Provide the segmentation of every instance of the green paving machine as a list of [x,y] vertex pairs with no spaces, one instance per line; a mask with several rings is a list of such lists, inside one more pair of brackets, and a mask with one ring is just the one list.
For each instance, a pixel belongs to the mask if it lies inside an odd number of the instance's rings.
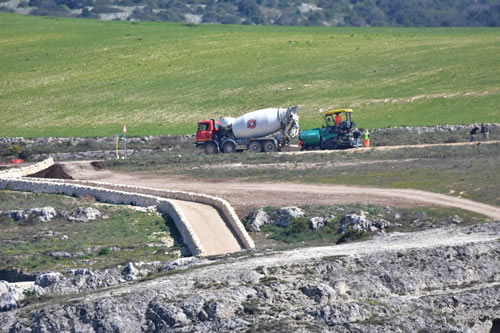
[[317,128],[301,131],[299,135],[299,146],[300,150],[325,150],[346,149],[354,147],[353,130],[354,132],[355,125],[351,117],[353,110],[348,108],[327,111],[324,115],[325,124],[321,128]]

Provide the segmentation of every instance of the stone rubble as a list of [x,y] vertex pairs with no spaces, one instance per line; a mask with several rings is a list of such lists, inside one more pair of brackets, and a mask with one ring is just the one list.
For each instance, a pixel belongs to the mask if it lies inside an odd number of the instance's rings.
[[[90,207],[79,207],[74,211],[70,213],[62,210],[58,212],[52,207],[48,206],[47,207],[37,208],[32,208],[28,210],[11,210],[4,212],[0,211],[0,215],[5,214],[16,221],[25,221],[32,217],[37,217],[40,222],[49,222],[56,217],[60,217],[67,218],[68,221],[73,222],[88,222],[96,219],[101,216],[100,211],[94,208]],[[46,235],[49,236],[55,236],[53,235]]]
[[309,226],[311,230],[318,230],[323,228],[327,225],[329,224],[329,219],[324,217],[313,217],[308,220]]
[[[248,216],[247,225],[248,230],[254,232],[260,232],[263,225],[272,224],[287,228],[291,226],[292,221],[295,219],[305,217],[305,213],[301,208],[292,206],[290,207],[282,207],[274,211],[271,215],[260,209],[255,211]],[[380,217],[369,217],[367,212],[362,211],[358,214],[353,213],[341,215],[339,233],[342,234],[349,230],[372,232],[383,231],[392,225],[390,222]],[[327,217],[321,216],[314,216],[307,219],[310,230],[318,230],[322,229],[329,224],[331,220],[335,219],[336,215],[331,215]],[[460,218],[457,216],[452,218],[450,216],[450,221],[457,224],[461,222],[455,222]],[[344,211],[340,206],[337,210],[338,214]],[[387,207],[386,211],[392,213],[391,209]]]
[[100,211],[92,207],[79,207],[72,213],[67,217],[68,221],[73,222],[82,222],[84,223],[95,220],[99,217],[101,216],[101,215]]
[[33,285],[27,288],[19,287],[15,284],[0,280],[0,312],[10,311],[17,308],[19,303],[23,301],[29,295],[42,295],[44,292],[43,288]]
[[306,214],[304,212],[301,208],[297,207],[291,206],[289,207],[283,207],[278,210],[278,214],[279,214],[278,218],[273,221],[273,224],[284,227],[289,227],[291,223],[294,219],[302,217]]
[[38,216],[39,220],[42,222],[48,222],[52,220],[52,218],[56,217],[57,216],[57,212],[56,211],[53,207],[48,206],[46,207],[38,208],[34,208],[30,209],[28,214],[30,215],[34,215]]
[[247,227],[249,231],[256,232],[262,231],[259,229],[264,225],[272,223],[269,216],[264,210],[260,209],[251,214],[248,219]]

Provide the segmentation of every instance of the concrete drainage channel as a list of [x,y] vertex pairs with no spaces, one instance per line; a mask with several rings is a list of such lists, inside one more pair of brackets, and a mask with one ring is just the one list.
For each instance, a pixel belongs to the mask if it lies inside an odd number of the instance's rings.
[[113,204],[126,204],[146,207],[155,205],[160,213],[169,215],[173,220],[183,239],[184,243],[193,255],[205,256],[229,253],[247,249],[254,248],[254,243],[244,228],[241,222],[228,202],[219,198],[201,194],[187,192],[162,190],[144,187],[111,184],[102,182],[31,178],[20,178],[45,169],[53,165],[54,161],[50,158],[39,163],[25,167],[0,171],[0,188],[41,193],[50,193],[74,196],[91,195],[101,202]]

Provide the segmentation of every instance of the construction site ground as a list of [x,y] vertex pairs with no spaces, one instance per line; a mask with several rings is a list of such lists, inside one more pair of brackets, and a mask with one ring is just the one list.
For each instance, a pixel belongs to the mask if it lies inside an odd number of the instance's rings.
[[[282,174],[284,169],[296,174],[306,174],[312,170],[323,170],[327,173],[343,168],[376,165],[382,170],[395,165],[407,165],[406,168],[413,167],[428,147],[444,146],[445,152],[448,147],[473,146],[479,143],[453,143],[448,144],[377,147],[375,151],[392,151],[401,150],[406,148],[420,150],[419,155],[410,158],[376,159],[378,155],[368,160],[359,158],[365,153],[370,154],[375,150],[371,148],[362,148],[343,151],[315,151],[299,152],[296,147],[290,147],[290,151],[263,156],[240,155],[239,162],[229,163],[223,158],[228,156],[215,156],[203,164],[203,153],[198,151],[183,151],[189,162],[179,165],[165,163],[154,170],[144,171],[124,171],[106,167],[106,161],[74,161],[60,162],[50,169],[36,175],[43,178],[60,178],[96,181],[113,184],[119,184],[200,193],[220,197],[228,201],[235,209],[240,218],[259,208],[270,206],[279,207],[288,206],[353,204],[357,203],[404,208],[439,206],[466,210],[483,215],[492,220],[500,220],[500,207],[452,195],[412,189],[384,188],[362,185],[318,184],[301,182],[291,177],[289,182],[279,178],[273,181],[253,179],[249,181],[243,177],[236,176],[250,169],[257,169],[265,175],[273,169],[275,173]],[[183,214],[187,217],[205,249],[208,256],[239,251],[241,246],[215,208],[208,205],[183,201],[176,201]],[[297,157],[296,163],[274,157],[321,153],[322,158],[307,158]],[[229,174],[229,177],[197,177],[195,173],[210,174],[211,170]],[[359,152],[352,158],[344,160],[337,157],[346,153]],[[496,147],[499,141],[483,142],[484,147]],[[165,153],[165,156],[175,157],[174,153]],[[230,175],[236,169],[240,170]]]
[[[172,175],[154,171],[132,172],[121,172],[105,169],[97,170],[86,161],[65,162],[65,169],[74,179],[95,180],[117,184],[125,184],[175,190],[187,191],[214,195],[226,199],[239,213],[246,213],[258,207],[273,206],[323,204],[328,205],[361,202],[367,204],[383,205],[400,207],[439,206],[460,208],[484,215],[496,220],[500,219],[500,208],[482,203],[458,197],[424,191],[407,189],[384,189],[362,186],[329,185],[321,184],[304,184],[277,182],[247,182],[230,179],[223,181],[219,179],[215,182],[208,180],[201,180],[181,175]],[[426,148],[437,145],[412,145],[406,146],[376,147],[377,150],[394,150],[412,147]],[[478,143],[452,143],[439,146],[461,146],[473,145]],[[216,166],[226,168],[242,167],[241,165],[226,164]],[[411,163],[411,160],[399,160],[390,163]],[[377,160],[355,163],[377,163]],[[303,153],[295,151],[284,153],[289,154]],[[493,144],[499,141],[493,141],[482,144]],[[254,164],[250,167],[260,167]],[[204,166],[210,169],[210,164]],[[361,148],[366,151],[370,148]]]

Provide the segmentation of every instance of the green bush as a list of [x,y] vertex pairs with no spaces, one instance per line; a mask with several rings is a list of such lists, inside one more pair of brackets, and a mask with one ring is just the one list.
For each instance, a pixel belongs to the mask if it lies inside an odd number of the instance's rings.
[[111,253],[111,249],[110,249],[106,247],[105,248],[101,248],[98,253],[99,256],[105,255],[109,255]]
[[28,160],[30,158],[31,154],[32,153],[28,150],[22,150],[18,155],[18,157],[24,160]]
[[363,239],[368,234],[364,231],[360,230],[348,230],[337,240],[336,244],[340,244],[346,242]]
[[22,148],[18,145],[11,145],[13,146],[9,146],[7,150],[10,155],[14,155],[16,156],[21,152]]
[[294,218],[291,224],[290,228],[290,232],[294,234],[303,233],[309,231],[309,227],[307,219],[300,217],[298,218]]

